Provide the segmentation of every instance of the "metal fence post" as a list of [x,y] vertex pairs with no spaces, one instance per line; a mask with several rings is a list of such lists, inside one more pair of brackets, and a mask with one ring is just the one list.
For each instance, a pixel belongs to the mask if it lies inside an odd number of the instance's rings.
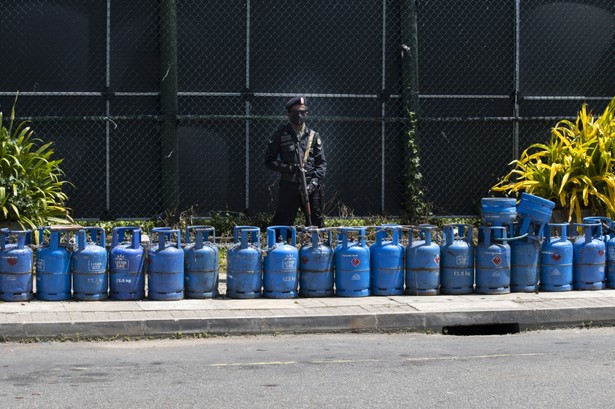
[[162,210],[177,213],[179,202],[179,171],[178,148],[177,120],[178,110],[177,59],[177,19],[176,0],[162,0],[160,12],[160,89],[161,107],[163,118],[163,123],[161,139],[161,174]]
[[402,74],[403,87],[402,94],[405,109],[410,112],[414,112],[418,118],[419,112],[419,102],[418,53],[418,29],[417,6],[418,0],[403,0],[401,12]]

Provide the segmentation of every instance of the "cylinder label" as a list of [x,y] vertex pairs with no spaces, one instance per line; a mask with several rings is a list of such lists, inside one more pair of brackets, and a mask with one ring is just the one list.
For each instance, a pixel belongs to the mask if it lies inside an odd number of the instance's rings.
[[118,270],[128,270],[129,266],[129,260],[127,260],[124,256],[120,255],[115,258],[114,261],[115,268]]

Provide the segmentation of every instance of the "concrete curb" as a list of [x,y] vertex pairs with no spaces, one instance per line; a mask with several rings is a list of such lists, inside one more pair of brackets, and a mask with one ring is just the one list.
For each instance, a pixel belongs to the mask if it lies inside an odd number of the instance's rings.
[[516,326],[520,330],[534,330],[567,327],[615,325],[615,307],[596,307],[588,308],[529,309],[519,310],[444,312],[431,313],[421,312],[349,314],[329,315],[311,315],[251,317],[246,316],[213,318],[162,318],[123,320],[89,321],[29,322],[0,323],[0,339],[8,341],[31,339],[105,339],[127,337],[164,337],[195,334],[207,336],[271,334],[280,333],[311,333],[369,331],[401,331],[442,333],[444,329],[468,326],[476,328],[483,326],[506,325]]

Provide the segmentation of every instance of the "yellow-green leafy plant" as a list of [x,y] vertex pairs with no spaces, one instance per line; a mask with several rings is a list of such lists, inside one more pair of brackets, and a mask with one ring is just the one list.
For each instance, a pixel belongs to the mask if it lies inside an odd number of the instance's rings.
[[511,162],[513,169],[490,189],[495,192],[504,192],[509,195],[527,192],[555,202],[556,206],[566,210],[569,222],[573,217],[580,222],[582,218],[582,209],[589,209],[592,215],[604,215],[614,218],[615,211],[615,98],[613,98],[600,116],[594,116],[584,103],[575,121],[561,120],[551,130],[551,136],[548,144],[536,143],[524,150],[519,159]]
[[44,143],[40,140],[33,137],[34,132],[26,122],[22,122],[15,126],[15,107],[14,105],[10,117],[5,127],[3,115],[0,111],[0,225],[16,223],[23,228],[34,228],[48,224],[62,224],[71,221],[65,202],[68,196],[61,190],[66,181],[61,180],[64,174],[59,166],[63,159],[52,159],[54,152],[51,143]]

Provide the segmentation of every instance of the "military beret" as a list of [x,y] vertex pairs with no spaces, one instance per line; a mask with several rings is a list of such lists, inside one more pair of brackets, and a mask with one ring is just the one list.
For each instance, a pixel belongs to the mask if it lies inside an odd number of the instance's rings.
[[307,107],[307,100],[306,98],[302,96],[291,98],[285,105],[286,110],[290,110],[291,107],[295,105],[306,105]]

